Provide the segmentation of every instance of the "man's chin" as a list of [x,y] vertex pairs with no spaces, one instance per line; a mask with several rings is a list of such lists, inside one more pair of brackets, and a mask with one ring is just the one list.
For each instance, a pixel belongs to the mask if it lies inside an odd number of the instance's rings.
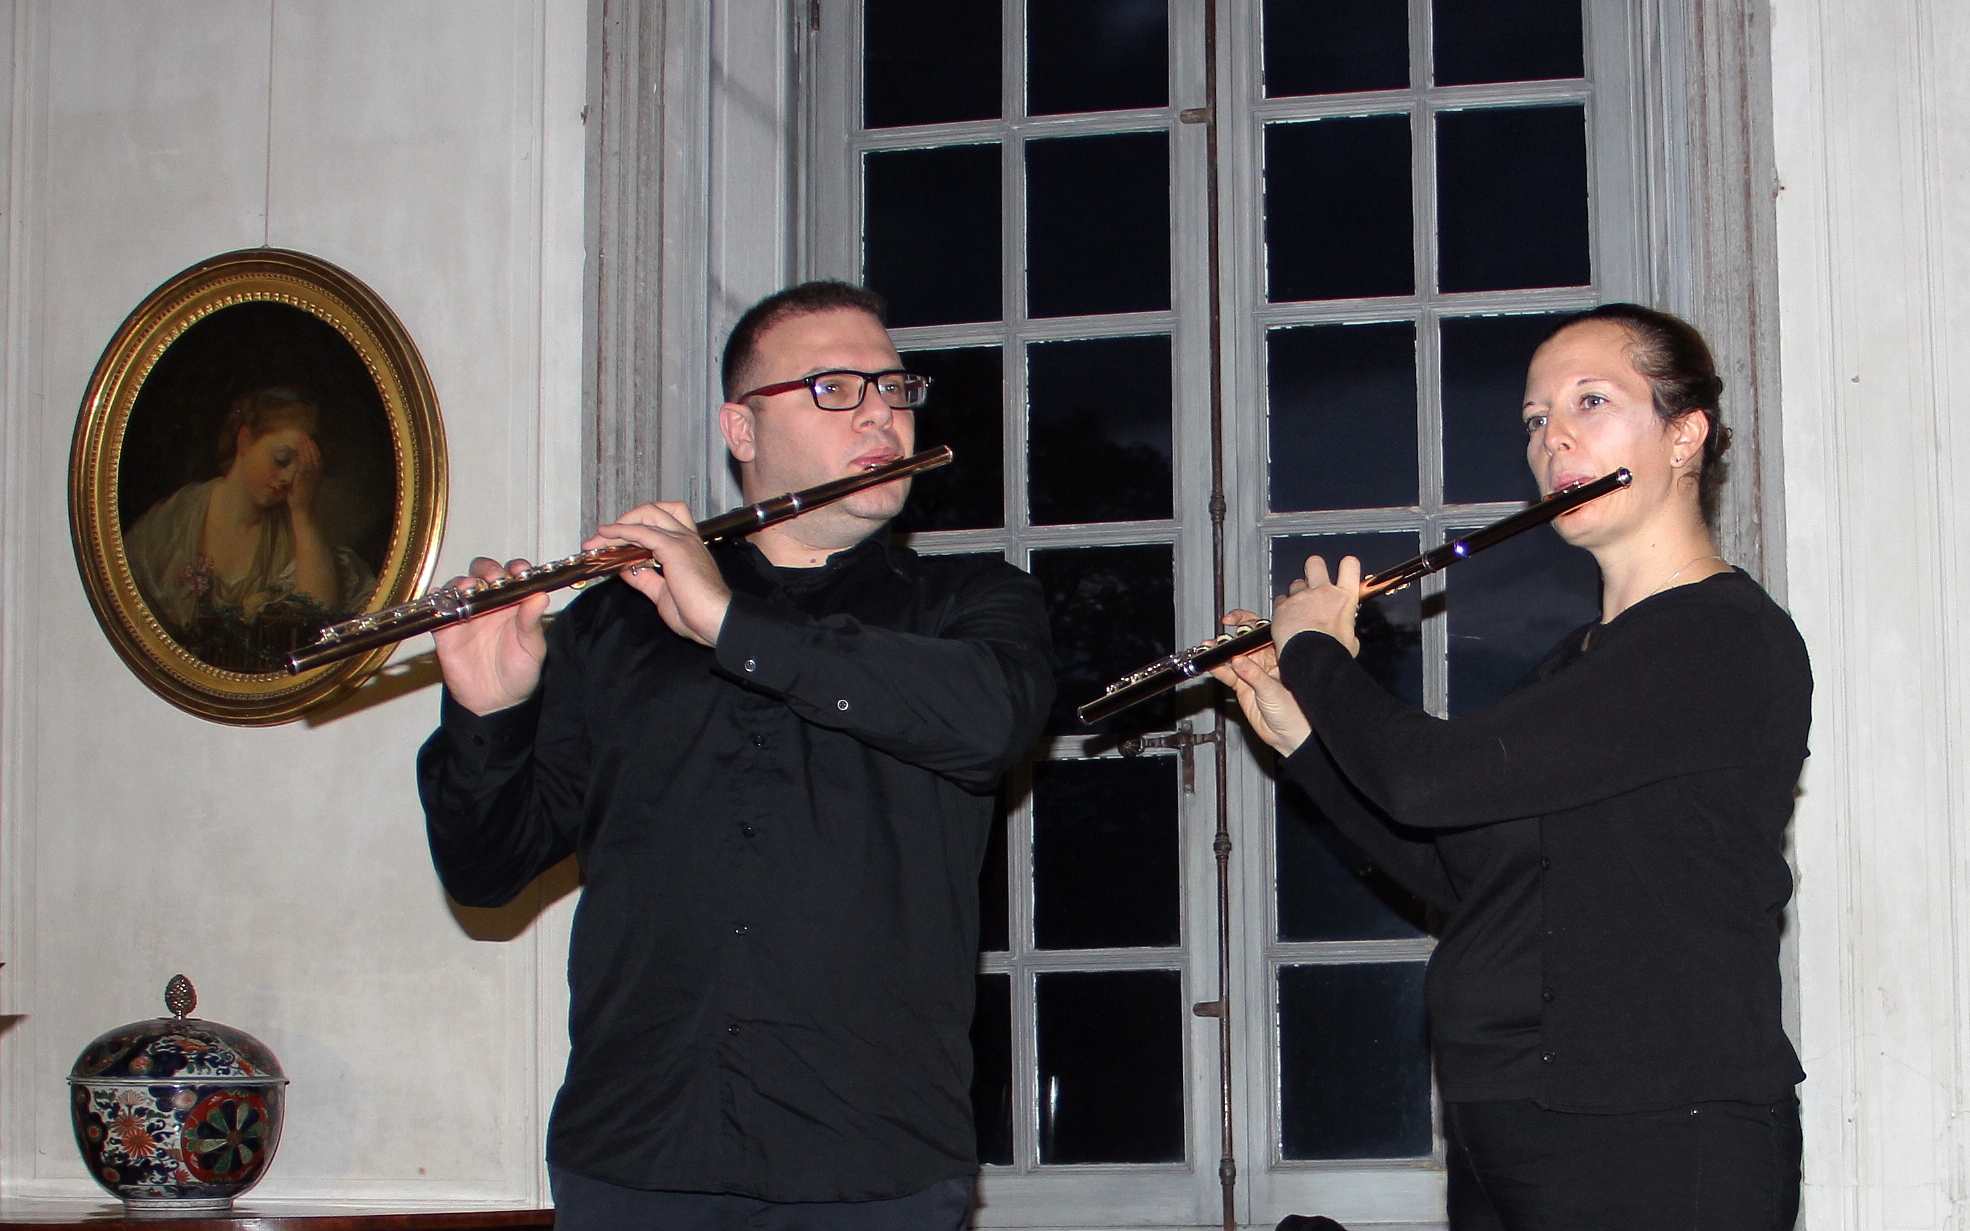
[[843,512],[859,521],[869,522],[879,525],[892,520],[903,512],[908,492],[892,493],[886,484],[883,490],[858,493],[842,500],[840,506]]

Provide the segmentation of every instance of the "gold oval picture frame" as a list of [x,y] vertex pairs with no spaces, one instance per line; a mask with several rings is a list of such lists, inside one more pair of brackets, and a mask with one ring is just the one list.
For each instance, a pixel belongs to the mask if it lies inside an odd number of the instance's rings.
[[124,320],[95,369],[80,410],[70,463],[70,522],[76,558],[95,614],[120,655],[143,682],[170,703],[206,719],[238,725],[281,724],[332,704],[355,689],[388,658],[391,648],[291,677],[284,667],[286,653],[312,641],[323,624],[409,600],[427,587],[443,532],[448,478],[445,441],[435,393],[416,347],[388,305],[351,274],[308,254],[265,248],[228,253],[200,262],[160,286]]

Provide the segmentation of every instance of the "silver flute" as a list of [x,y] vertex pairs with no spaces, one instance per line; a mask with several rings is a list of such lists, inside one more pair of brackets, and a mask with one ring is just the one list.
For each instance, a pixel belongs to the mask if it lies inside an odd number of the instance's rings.
[[[579,585],[641,563],[655,568],[649,548],[625,544],[585,551],[466,587],[442,586],[424,597],[323,627],[315,642],[288,655],[288,673],[294,676],[516,603],[534,594]],[[698,524],[697,531],[706,542],[751,533],[860,491],[951,463],[954,454],[948,446],[938,446],[852,475],[727,512]]]

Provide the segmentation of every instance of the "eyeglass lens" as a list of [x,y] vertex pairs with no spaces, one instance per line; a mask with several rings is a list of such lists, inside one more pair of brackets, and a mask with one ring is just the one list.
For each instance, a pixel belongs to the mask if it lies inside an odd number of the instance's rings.
[[[810,384],[817,406],[830,410],[849,410],[861,405],[869,377],[853,372],[833,372],[817,375]],[[878,396],[891,408],[906,409],[921,406],[926,398],[929,380],[921,375],[899,372],[884,372],[875,375]]]

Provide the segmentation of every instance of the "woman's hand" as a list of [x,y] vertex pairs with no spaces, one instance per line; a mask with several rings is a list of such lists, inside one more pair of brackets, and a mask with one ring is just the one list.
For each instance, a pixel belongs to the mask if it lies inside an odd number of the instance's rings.
[[1359,644],[1355,630],[1358,611],[1361,568],[1358,557],[1343,557],[1331,581],[1324,558],[1314,554],[1305,561],[1304,579],[1293,581],[1287,595],[1276,599],[1271,624],[1274,647],[1282,651],[1293,636],[1306,631],[1324,632],[1339,641],[1352,656],[1358,654]]
[[295,590],[312,598],[325,608],[336,609],[342,600],[332,547],[323,539],[314,516],[314,506],[319,490],[322,468],[322,456],[318,445],[312,438],[302,435],[293,462],[294,469],[286,496],[289,524],[294,536],[295,568]]
[[[448,691],[465,708],[479,716],[515,706],[529,699],[538,684],[547,650],[542,618],[550,599],[542,592],[459,623],[442,626],[434,631],[438,661]],[[515,574],[527,567],[526,560],[514,560],[504,567],[490,558],[473,559],[469,576],[454,578],[445,585],[469,590],[502,575]]]
[[306,518],[311,517],[319,489],[322,470],[322,456],[317,442],[303,434],[294,461],[295,468],[287,498],[291,517]]
[[[1270,645],[1210,669],[1213,677],[1232,688],[1254,733],[1283,756],[1290,756],[1312,733],[1310,724],[1293,696],[1280,679],[1276,650]],[[1258,619],[1254,612],[1235,610],[1223,616],[1222,623],[1229,626],[1251,623]]]
[[623,571],[624,580],[654,603],[663,621],[676,633],[707,647],[715,646],[732,596],[686,505],[674,501],[643,504],[622,515],[616,522],[599,528],[596,536],[583,543],[584,550],[627,543],[651,549],[658,569],[636,564]]

